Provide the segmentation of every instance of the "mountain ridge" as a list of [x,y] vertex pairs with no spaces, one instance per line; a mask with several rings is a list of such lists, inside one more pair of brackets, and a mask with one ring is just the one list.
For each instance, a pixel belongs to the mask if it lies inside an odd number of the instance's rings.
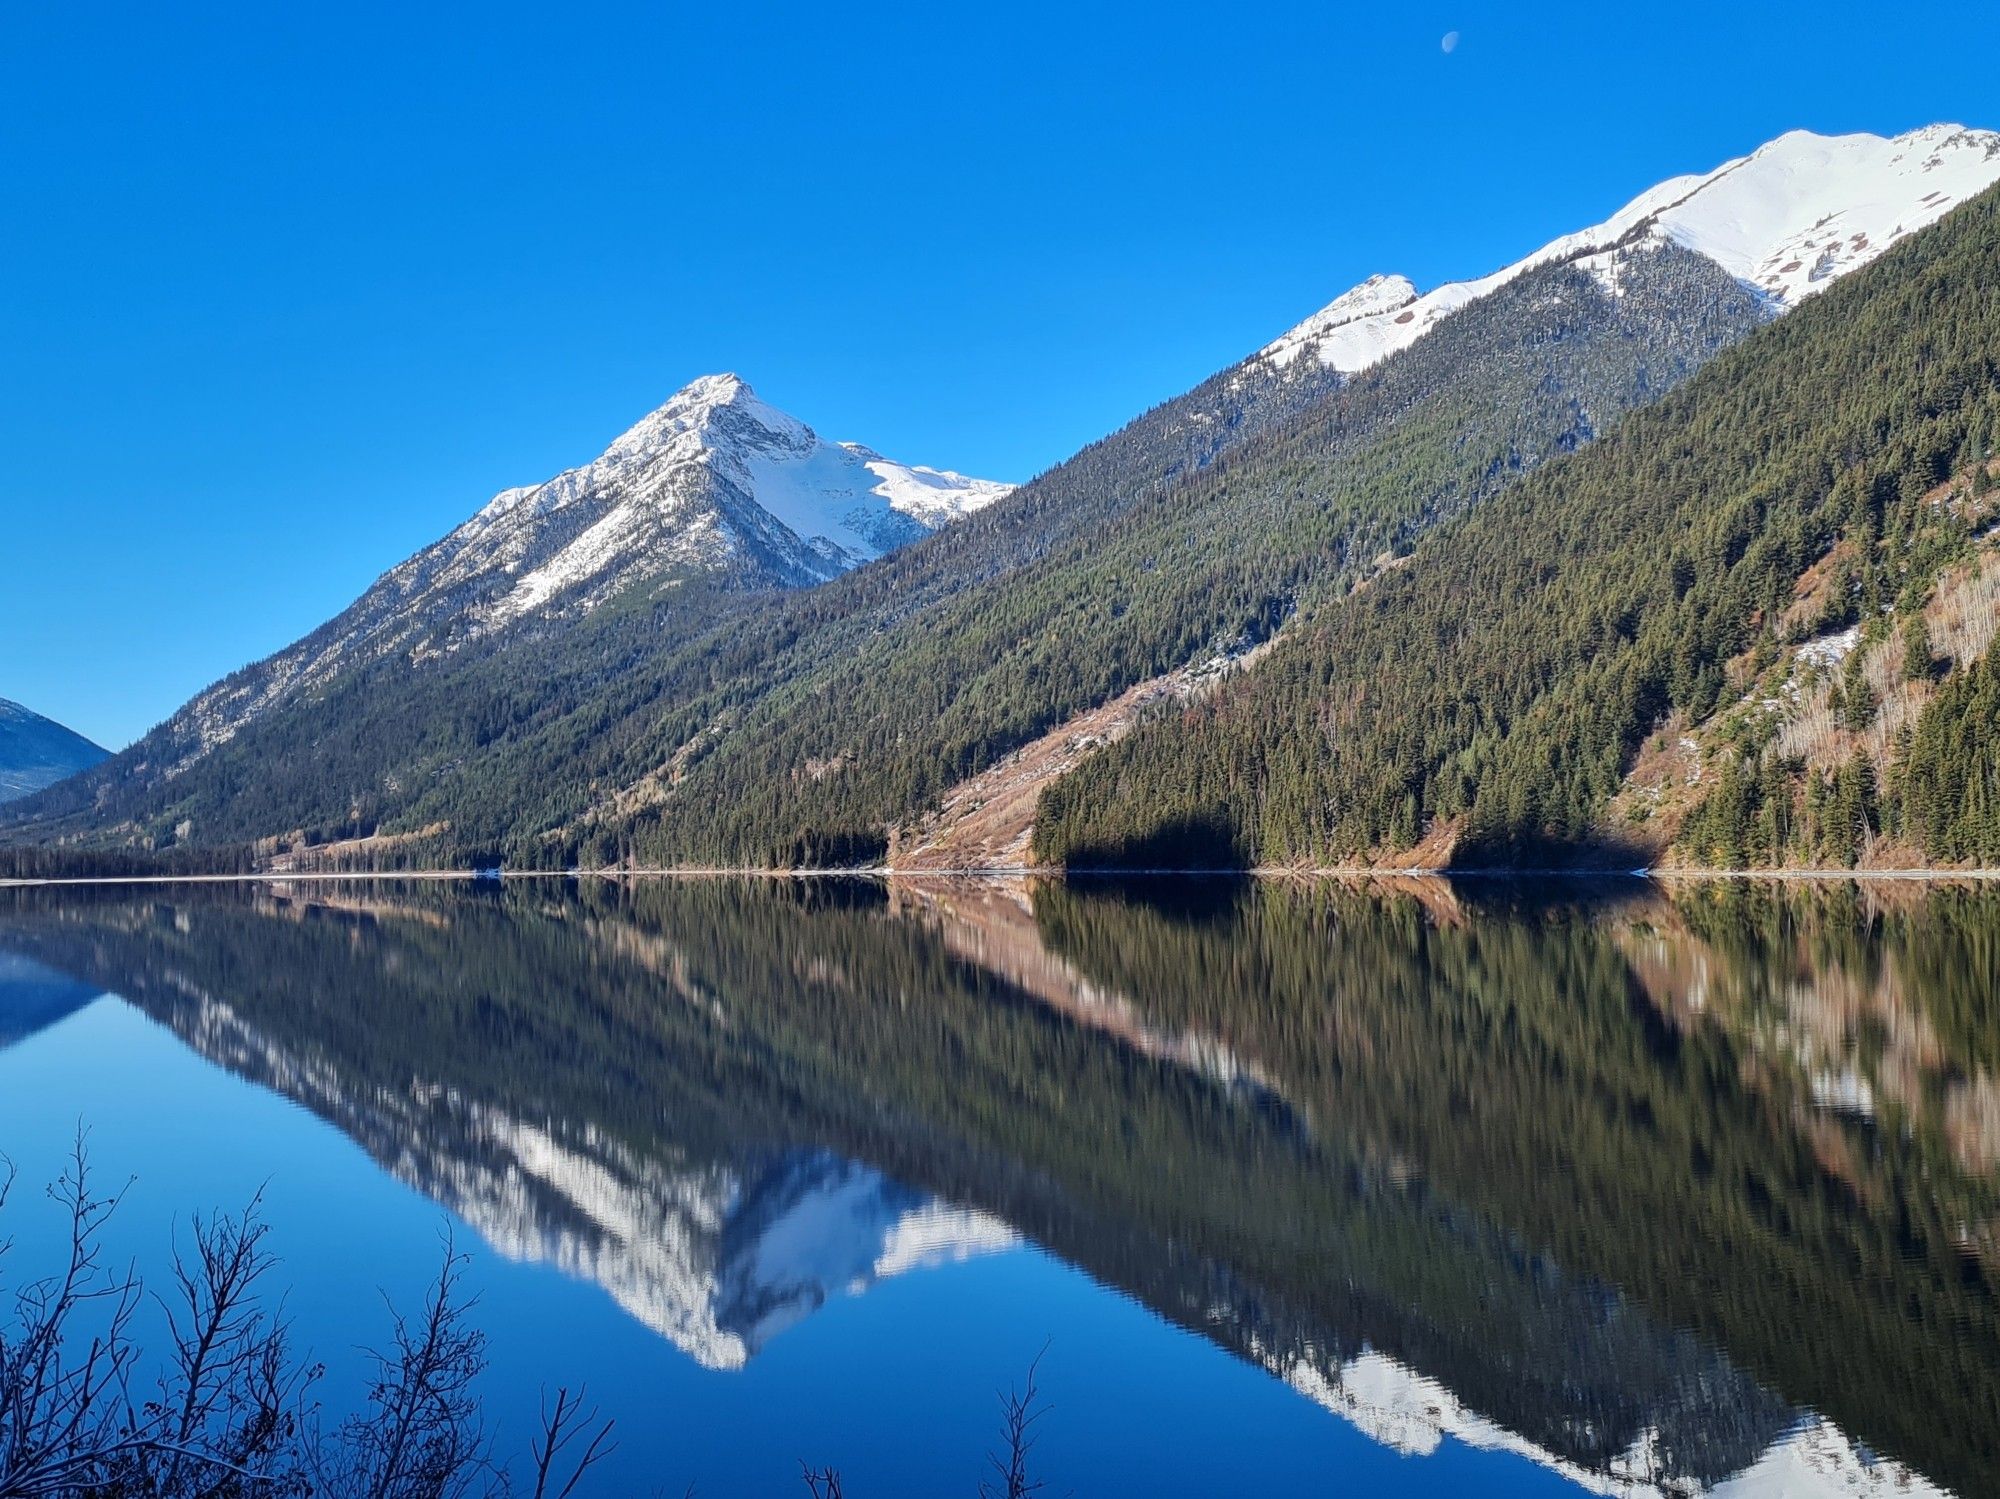
[[[1223,862],[1314,867],[1380,861],[1423,845],[1457,867],[1650,864],[1672,837],[1640,798],[1614,823],[1605,816],[1638,758],[1716,718],[1708,749],[1678,767],[1696,799],[1719,798],[1711,818],[1770,867],[1851,867],[1881,841],[1903,838],[1920,863],[1939,866],[2000,863],[2000,783],[1989,747],[2000,739],[1999,657],[1940,661],[1922,629],[1951,568],[1985,566],[1994,552],[1991,455],[2000,434],[2000,384],[1989,351],[2000,316],[1994,265],[2000,189],[1992,189],[1757,336],[1598,443],[1429,537],[1409,560],[1278,648],[1260,672],[1228,685],[1173,725],[1147,724],[1045,791],[1034,840],[1043,858],[1067,864]],[[1900,634],[1911,677],[1943,676],[1945,685],[1909,725],[1884,724],[1874,681],[1887,650],[1851,652],[1839,710],[1846,733],[1890,741],[1884,761],[1848,755],[1833,774],[1795,758],[1786,741],[1788,712],[1738,712],[1786,700],[1794,655],[1850,626],[1872,643]],[[1796,700],[1809,713],[1827,701],[1819,688]]]
[[[1425,294],[1403,275],[1372,275],[1251,357],[1282,370],[1304,353],[1346,374],[1355,374],[1428,333],[1437,321],[1539,266],[1579,262],[1616,292],[1616,252],[1637,243],[1669,240],[1706,256],[1783,311],[1837,277],[1869,263],[1896,240],[1935,221],[1957,203],[2000,180],[2000,134],[1942,122],[1888,138],[1862,133],[1830,137],[1795,129],[1706,173],[1678,176],[1648,188],[1599,225],[1566,234],[1485,277],[1445,283]],[[1900,185],[1915,175],[1932,185],[1921,198]]]

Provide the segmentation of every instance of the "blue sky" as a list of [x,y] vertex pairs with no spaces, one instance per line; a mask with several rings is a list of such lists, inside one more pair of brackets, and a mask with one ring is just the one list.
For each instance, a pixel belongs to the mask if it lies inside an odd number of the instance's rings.
[[0,33],[0,341],[0,691],[116,747],[212,679],[295,638],[496,492],[580,461],[695,374],[731,368],[827,435],[984,476],[1022,478],[1250,350],[1371,272],[1402,271],[1423,284],[1488,270],[1677,172],[1705,169],[1791,127],[1896,132],[1941,119],[2000,126],[2000,7],[1496,5],[1055,5],[489,5],[448,18],[429,7],[13,6]]

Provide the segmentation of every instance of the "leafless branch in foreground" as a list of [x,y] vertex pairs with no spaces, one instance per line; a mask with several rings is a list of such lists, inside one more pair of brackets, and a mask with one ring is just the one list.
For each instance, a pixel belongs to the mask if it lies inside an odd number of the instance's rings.
[[[614,1422],[600,1418],[597,1409],[583,1410],[584,1391],[581,1387],[574,1395],[565,1387],[558,1387],[552,1404],[544,1393],[541,1415],[541,1434],[532,1453],[533,1497],[537,1499],[568,1499],[590,1469],[616,1450],[611,1438]],[[584,1442],[583,1450],[573,1460],[567,1455],[578,1441]]]
[[1046,1346],[1029,1365],[1024,1386],[1001,1393],[1003,1451],[988,1454],[993,1476],[980,1484],[981,1499],[1027,1499],[1047,1488],[1047,1481],[1030,1477],[1029,1457],[1036,1440],[1034,1427],[1052,1408],[1040,1398],[1037,1375]]
[[[374,1366],[363,1407],[324,1432],[312,1397],[324,1370],[295,1360],[281,1307],[266,1306],[264,1292],[278,1261],[268,1247],[260,1193],[239,1214],[192,1218],[188,1243],[176,1243],[168,1286],[156,1299],[167,1334],[163,1355],[144,1355],[132,1326],[147,1294],[135,1272],[106,1264],[102,1236],[123,1195],[98,1191],[80,1130],[67,1165],[48,1191],[67,1227],[60,1264],[54,1274],[9,1288],[11,1240],[0,1238],[0,1499],[477,1499],[572,1499],[586,1491],[585,1478],[615,1451],[612,1422],[566,1385],[542,1397],[538,1432],[519,1477],[495,1459],[475,1385],[486,1366],[486,1336],[471,1320],[476,1303],[463,1289],[468,1259],[445,1237],[440,1269],[415,1315],[392,1314],[390,1342],[369,1355]],[[1049,1409],[1039,1396],[1037,1355],[1023,1388],[1002,1394],[1002,1451],[989,1454],[993,1477],[980,1485],[981,1499],[1031,1499],[1047,1486],[1028,1471],[1036,1425]],[[845,1499],[840,1470],[800,1464],[812,1499]],[[0,1155],[0,1212],[17,1184],[13,1164]],[[159,1371],[140,1393],[141,1359]]]
[[329,1438],[308,1444],[315,1485],[322,1492],[362,1499],[461,1499],[476,1492],[497,1493],[502,1481],[492,1465],[490,1443],[472,1385],[486,1365],[486,1337],[469,1319],[474,1302],[460,1293],[466,1258],[446,1236],[440,1271],[414,1318],[391,1310],[392,1333],[389,1347],[369,1352],[375,1366],[366,1409],[343,1420]]

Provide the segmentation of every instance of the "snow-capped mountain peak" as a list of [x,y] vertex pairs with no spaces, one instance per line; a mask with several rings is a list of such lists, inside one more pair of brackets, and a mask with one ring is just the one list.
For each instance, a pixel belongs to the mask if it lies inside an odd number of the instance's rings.
[[1372,277],[1252,356],[1279,370],[1309,352],[1324,368],[1355,373],[1418,340],[1441,319],[1535,268],[1555,263],[1578,263],[1616,295],[1620,259],[1640,246],[1670,242],[1704,256],[1759,293],[1774,315],[1874,259],[1896,241],[2000,180],[2000,134],[1941,123],[1891,138],[1860,134],[1828,137],[1797,129],[1709,172],[1672,178],[1646,191],[1598,225],[1559,238],[1483,279],[1448,283],[1420,296],[1404,277]]
[[1891,139],[1864,134],[1828,137],[1795,130],[1709,175],[1696,189],[1656,214],[1657,233],[1705,256],[1786,306],[1873,259],[1897,239],[1934,221],[1950,208],[2000,179],[2000,134],[1938,124]]
[[717,572],[739,569],[750,581],[788,585],[821,581],[989,504],[1013,486],[895,462],[859,445],[824,442],[807,424],[762,400],[741,376],[727,373],[698,377],[616,438],[597,460],[531,489],[505,491],[443,543],[479,571],[513,579],[477,605],[475,628],[495,628],[566,597],[583,610],[642,577],[690,567]]
[[813,431],[802,422],[763,401],[743,378],[731,372],[697,377],[615,439],[597,463],[618,465],[641,461],[684,446],[691,437],[705,445],[724,444],[733,440],[766,441],[795,448],[815,441]]
[[744,589],[817,584],[1002,498],[1014,486],[896,462],[860,445],[826,442],[803,422],[766,402],[737,374],[698,377],[619,435],[597,458],[542,483],[503,490],[450,534],[386,573],[348,609],[307,638],[202,693],[171,721],[183,732],[183,762],[225,741],[260,713],[352,665],[400,652],[421,661],[532,616],[581,615],[633,587],[665,588],[697,575]]

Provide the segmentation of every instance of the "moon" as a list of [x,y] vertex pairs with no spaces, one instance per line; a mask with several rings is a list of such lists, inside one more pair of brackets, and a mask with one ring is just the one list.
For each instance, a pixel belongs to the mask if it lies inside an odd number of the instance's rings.
[[1454,52],[1460,40],[1460,33],[1456,30],[1446,32],[1441,40],[1441,49],[1446,55]]

